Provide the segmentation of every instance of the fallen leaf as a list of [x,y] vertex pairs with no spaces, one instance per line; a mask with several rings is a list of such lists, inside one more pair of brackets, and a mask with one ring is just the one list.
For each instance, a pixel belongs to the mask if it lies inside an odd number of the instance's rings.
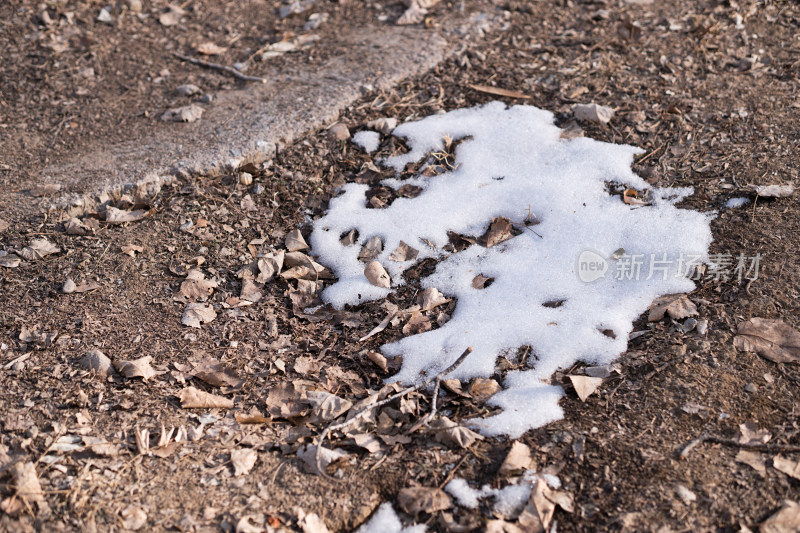
[[11,466],[9,470],[12,476],[14,485],[16,487],[17,495],[26,502],[37,504],[40,513],[49,514],[50,510],[43,493],[36,471],[34,463],[19,461]]
[[250,448],[242,448],[240,449],[234,449],[231,453],[231,461],[234,468],[234,475],[238,477],[249,473],[252,469],[257,461],[258,455],[256,451]]
[[759,429],[756,423],[752,421],[748,421],[739,425],[740,435],[737,441],[741,444],[765,444],[771,439],[772,435],[767,429]]
[[329,530],[322,519],[316,513],[311,513],[305,514],[301,509],[298,515],[298,524],[304,533],[330,533]]
[[413,486],[402,489],[397,496],[397,502],[401,509],[411,515],[416,515],[422,512],[430,514],[439,511],[449,509],[452,505],[450,497],[441,489],[418,486]]
[[255,411],[248,413],[236,413],[234,417],[238,424],[261,424],[270,423],[273,421],[271,417],[267,417]]
[[479,84],[469,84],[468,87],[479,92],[500,96],[521,99],[526,99],[530,98],[530,95],[517,91]]
[[[259,517],[252,515],[246,515],[241,517],[236,524],[235,533],[264,533],[264,529],[262,527],[254,525],[249,521],[253,520],[260,523]],[[186,531],[194,531],[194,529],[190,529]]]
[[478,243],[488,248],[501,243],[513,237],[512,229],[513,230],[511,222],[505,217],[494,217],[486,233],[477,239]]
[[524,530],[515,524],[514,523],[496,519],[494,520],[489,520],[486,524],[485,533],[538,533],[543,531],[543,529],[534,529]]
[[737,335],[734,339],[734,346],[741,351],[754,352],[763,357],[777,363],[791,362],[800,360],[800,333],[796,330],[781,320],[760,318],[756,317],[739,324]]
[[78,362],[79,366],[89,371],[93,371],[100,375],[105,376],[109,375],[112,371],[112,362],[101,350],[92,350],[84,355]]
[[499,472],[500,476],[505,476],[514,475],[529,469],[531,465],[531,451],[529,447],[523,443],[515,441],[512,445],[507,455],[500,467]]
[[366,450],[370,453],[376,453],[381,450],[382,447],[379,441],[371,434],[367,433],[359,434],[353,436],[354,441],[356,445]]
[[10,226],[10,224],[4,220],[2,219],[0,219],[0,233],[2,233],[6,231]]
[[[640,194],[637,190],[630,188],[626,188],[623,192],[622,198],[623,202],[629,205],[640,206],[644,206],[651,205],[652,200],[647,190],[644,194]],[[624,249],[623,252],[624,255]]]
[[200,270],[192,269],[188,273],[185,279],[182,283],[179,292],[181,296],[191,301],[202,301],[208,298],[213,292],[218,285],[216,281],[206,279],[204,275]]
[[412,313],[407,322],[402,329],[403,335],[413,335],[429,331],[432,327],[430,319],[418,311]]
[[0,266],[7,268],[17,268],[21,262],[21,258],[15,254],[4,251],[0,251]]
[[783,507],[777,512],[771,516],[760,525],[759,531],[762,533],[790,533],[800,531],[800,504],[790,500],[784,500]]
[[120,450],[117,445],[109,442],[105,439],[101,437],[83,436],[82,439],[83,444],[93,453],[100,456],[114,457],[120,455]]
[[66,233],[70,235],[75,235],[84,236],[93,233],[93,229],[86,224],[85,224],[79,219],[75,217],[68,219],[64,224],[64,228]]
[[410,246],[401,240],[397,248],[389,255],[389,259],[399,262],[408,261],[416,259],[420,251]]
[[82,293],[97,289],[101,287],[100,283],[92,282],[87,283],[83,283],[77,286],[74,290],[75,293]]
[[217,315],[213,308],[209,304],[208,306],[200,303],[188,303],[184,311],[181,321],[182,324],[190,327],[199,328],[201,327],[201,323],[208,323],[214,320]]
[[698,314],[695,304],[688,298],[686,294],[673,294],[660,297],[653,301],[649,309],[648,321],[652,322],[661,320],[666,313],[672,318],[678,320]]
[[239,388],[244,384],[245,380],[239,377],[234,370],[217,361],[209,360],[203,362],[193,369],[191,373],[194,376],[211,385],[219,387],[228,386],[235,388]]
[[285,245],[286,249],[290,252],[294,252],[308,249],[309,247],[301,233],[299,229],[296,229],[289,232],[286,236],[285,241]]
[[358,256],[358,259],[364,261],[371,261],[379,256],[383,249],[383,240],[378,236],[373,236],[365,242]]
[[780,455],[778,455],[773,458],[773,467],[778,470],[796,479],[800,479],[800,462],[793,461]]
[[177,397],[181,400],[181,408],[233,408],[234,403],[233,400],[217,395],[211,394],[193,387],[184,388]]
[[199,120],[202,116],[205,110],[200,106],[196,104],[189,104],[191,105],[169,109],[163,113],[160,117],[162,121],[173,122],[185,122],[190,123]]
[[687,505],[696,501],[697,499],[696,494],[683,484],[677,484],[674,488],[676,495]]
[[390,277],[379,261],[372,261],[365,266],[364,274],[367,279],[372,285],[383,288],[390,288],[391,284]]
[[169,7],[169,11],[160,15],[159,18],[159,23],[166,27],[177,25],[180,21],[181,17],[187,12],[178,6],[170,4]]
[[[348,457],[347,453],[339,448],[333,449],[322,447],[320,451],[320,465],[323,471],[327,472],[327,467],[332,463]],[[319,475],[320,473],[316,465],[316,454],[317,446],[309,444],[301,448],[297,452],[297,456],[304,461],[309,472]]]
[[435,440],[449,446],[454,447],[467,448],[478,440],[483,440],[483,436],[463,426],[457,424],[445,417],[440,417],[429,424],[429,426],[434,432],[434,436]]
[[535,485],[528,502],[518,520],[519,526],[525,531],[548,531],[557,505],[571,514],[574,510],[573,498],[569,493],[551,490],[544,479],[538,478]]
[[502,389],[495,379],[487,378],[475,378],[470,384],[467,391],[476,401],[483,402]]
[[389,135],[396,127],[398,123],[397,118],[381,117],[367,122],[367,128],[378,131],[384,135]]
[[353,403],[348,400],[340,398],[333,394],[323,391],[307,391],[306,396],[308,401],[311,405],[316,416],[323,421],[330,421],[335,419],[342,415],[352,408]]
[[135,257],[136,253],[141,253],[145,249],[141,246],[135,245],[123,245],[121,248],[121,252],[130,256],[131,257]]
[[388,372],[388,363],[387,359],[383,355],[378,352],[374,351],[367,351],[367,357],[371,362],[377,366],[384,372]]
[[585,402],[588,397],[596,391],[603,382],[603,378],[599,378],[577,375],[570,375],[569,377],[575,390],[582,402]]
[[122,520],[122,524],[125,529],[132,530],[138,530],[145,526],[147,519],[147,515],[142,507],[133,505],[123,509],[120,513]]
[[465,397],[469,397],[469,395],[463,391],[462,385],[460,380],[454,378],[452,379],[445,379],[441,380],[441,384],[445,389],[454,394],[460,396]]
[[472,284],[473,288],[478,289],[483,289],[487,286],[494,281],[494,278],[484,276],[479,274],[473,278]]
[[417,302],[420,306],[422,311],[428,311],[438,306],[449,302],[450,300],[444,297],[438,289],[434,288],[429,288],[422,291],[417,297]]
[[152,356],[145,356],[135,360],[130,360],[114,361],[113,366],[119,373],[128,378],[142,377],[145,381],[157,375],[157,372],[149,365],[152,360]]
[[273,276],[280,274],[283,267],[285,252],[281,250],[282,251],[272,252],[259,259],[256,264],[257,265],[258,273],[255,280],[259,283],[265,283],[270,280]]
[[296,389],[293,383],[289,382],[284,382],[270,389],[265,402],[269,411],[272,416],[282,418],[291,418],[299,416],[307,412],[309,407],[303,392]]
[[576,104],[573,108],[573,113],[576,119],[589,121],[598,123],[607,124],[613,117],[615,112],[614,109],[593,103],[589,104]]
[[792,196],[795,188],[791,185],[770,185],[766,186],[759,186],[755,187],[756,196],[769,198],[788,197]]
[[196,47],[197,52],[204,55],[219,55],[225,53],[228,49],[225,47],[221,47],[212,42],[204,42]]
[[109,206],[103,213],[103,219],[110,224],[121,224],[129,222],[136,222],[142,220],[148,215],[149,211],[139,210],[128,211]]
[[34,261],[59,252],[62,250],[59,247],[45,238],[34,239],[29,246],[23,248],[19,254],[27,261]]
[[398,25],[410,25],[422,23],[428,11],[424,8],[420,7],[414,2],[398,19],[396,23]]

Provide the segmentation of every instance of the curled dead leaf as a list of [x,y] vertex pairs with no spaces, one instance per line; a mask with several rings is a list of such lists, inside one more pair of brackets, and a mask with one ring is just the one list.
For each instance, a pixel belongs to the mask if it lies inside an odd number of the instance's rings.
[[372,285],[383,288],[390,288],[391,284],[390,277],[379,261],[372,261],[365,266],[364,274],[367,279]]
[[238,477],[249,473],[252,469],[257,461],[258,455],[255,450],[248,448],[241,448],[239,449],[234,449],[231,453],[231,462],[234,468],[234,475]]
[[142,377],[145,381],[157,375],[157,373],[151,366],[152,356],[145,356],[135,360],[128,360],[114,361],[113,366],[119,373],[128,378]]
[[109,375],[112,371],[112,362],[101,350],[92,350],[84,355],[78,362],[79,366],[84,369],[89,371],[93,371],[100,375],[104,376]]
[[209,323],[215,319],[217,315],[213,308],[209,305],[205,305],[200,303],[190,303],[185,307],[181,322],[182,324],[191,327],[200,328],[202,323]]
[[285,245],[286,249],[290,252],[295,252],[308,249],[309,247],[299,229],[296,229],[289,232],[286,236],[285,241]]
[[61,248],[44,237],[39,239],[34,239],[29,246],[23,248],[19,254],[27,261],[33,261],[41,259],[49,255],[55,254],[60,252]]
[[416,515],[422,512],[430,514],[451,508],[452,503],[450,498],[442,489],[417,486],[403,488],[399,493],[397,499],[398,505],[407,513],[411,515]]
[[383,249],[383,240],[377,235],[368,239],[362,248],[358,256],[358,259],[366,262],[373,260],[379,256]]
[[502,476],[514,475],[529,469],[531,465],[531,451],[529,447],[523,443],[515,441],[510,449],[499,470],[499,474]]
[[217,361],[207,360],[200,364],[191,371],[192,375],[211,385],[219,387],[228,386],[235,388],[239,388],[243,385],[245,380],[239,377],[233,369]]
[[449,302],[450,300],[445,297],[437,288],[427,288],[420,293],[417,297],[417,302],[420,306],[422,311],[428,311],[438,306]]
[[180,392],[178,396],[181,402],[181,407],[186,408],[233,408],[233,400],[217,395],[211,394],[193,387],[188,387]]
[[470,384],[467,391],[477,402],[483,402],[502,389],[496,380],[489,378],[475,378]]
[[739,324],[737,335],[734,339],[734,347],[741,351],[754,352],[763,357],[777,363],[793,362],[800,360],[800,333],[782,320],[760,318],[756,317]]
[[389,255],[389,259],[399,262],[410,261],[416,259],[420,251],[416,249],[408,245],[408,244],[401,240],[397,248]]
[[225,47],[221,47],[212,42],[206,42],[197,46],[197,52],[204,55],[219,55],[225,53],[228,49]]
[[595,102],[590,104],[576,104],[573,108],[573,113],[576,119],[606,124],[612,119],[615,113],[614,109],[596,104]]
[[666,313],[672,318],[678,320],[691,316],[698,315],[697,306],[690,300],[686,294],[672,294],[660,297],[653,301],[649,310],[648,321],[652,322],[661,320]]
[[585,402],[587,398],[593,394],[602,384],[604,380],[601,378],[577,375],[570,375],[569,377],[575,390],[582,402]]
[[429,426],[434,432],[434,436],[435,440],[449,446],[453,447],[468,448],[478,440],[483,440],[483,436],[463,426],[459,425],[445,417],[440,417],[429,424]]

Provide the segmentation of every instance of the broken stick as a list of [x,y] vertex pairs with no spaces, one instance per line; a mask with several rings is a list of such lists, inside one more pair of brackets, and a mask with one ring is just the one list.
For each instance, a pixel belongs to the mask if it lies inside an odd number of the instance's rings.
[[320,460],[321,456],[320,452],[323,446],[325,439],[331,432],[345,428],[353,424],[372,410],[387,404],[410,393],[420,389],[435,381],[437,382],[437,388],[436,392],[438,395],[438,384],[443,377],[457,369],[472,351],[472,347],[468,347],[451,365],[434,376],[428,378],[417,384],[407,388],[376,403],[365,406],[351,418],[338,424],[330,424],[321,434],[315,452],[315,465],[321,476],[329,477],[326,472],[322,469]]
[[176,53],[173,53],[176,57],[184,61],[207,68],[219,70],[226,72],[241,80],[248,81],[255,81],[263,83],[267,82],[266,78],[245,75],[232,67],[210,62]]

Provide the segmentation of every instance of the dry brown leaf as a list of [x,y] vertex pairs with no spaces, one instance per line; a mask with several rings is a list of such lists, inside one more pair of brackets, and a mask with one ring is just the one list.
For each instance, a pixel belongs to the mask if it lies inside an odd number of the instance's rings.
[[157,373],[151,366],[152,356],[145,356],[135,360],[128,360],[114,361],[113,366],[119,373],[128,378],[142,377],[145,381],[157,375]]
[[93,453],[100,456],[114,457],[120,454],[120,450],[117,445],[109,442],[105,439],[101,437],[83,436],[82,439],[83,444]]
[[500,96],[521,99],[526,99],[530,98],[530,95],[517,91],[479,84],[469,84],[468,87],[479,92]]
[[449,446],[453,447],[468,448],[478,440],[483,440],[483,436],[463,426],[457,424],[445,417],[441,417],[429,424],[429,426],[434,432],[434,436],[435,440]]
[[298,514],[298,524],[304,533],[331,533],[322,519],[316,513],[311,513],[305,514],[301,509]]
[[136,222],[142,220],[148,215],[149,211],[143,210],[136,210],[130,211],[118,209],[109,205],[103,213],[104,220],[110,224],[121,224],[129,222]]
[[499,470],[499,474],[502,476],[514,475],[529,469],[531,465],[531,451],[529,447],[523,443],[515,441],[510,449]]
[[367,122],[367,126],[369,129],[376,130],[385,135],[389,135],[396,127],[398,122],[396,118],[388,117],[381,117]]
[[299,416],[305,413],[310,408],[303,392],[296,389],[293,383],[289,382],[284,382],[270,389],[265,402],[271,415],[275,417],[286,418],[291,418]]
[[389,255],[389,259],[399,262],[410,261],[416,259],[420,251],[416,249],[408,245],[408,244],[401,240],[397,248]]
[[495,280],[493,278],[484,276],[479,274],[473,278],[472,284],[473,288],[478,289],[483,289],[490,283]]
[[232,450],[231,455],[231,462],[234,468],[234,475],[238,477],[249,473],[252,469],[257,461],[258,455],[256,451],[250,448],[242,448],[238,449]]
[[419,311],[414,311],[409,318],[407,322],[402,329],[403,335],[413,335],[429,331],[432,327],[430,319]]
[[228,386],[235,388],[239,388],[244,384],[245,380],[239,377],[233,369],[217,361],[209,360],[202,362],[192,370],[191,374],[201,380],[211,385],[219,387]]
[[648,321],[652,322],[661,320],[666,313],[672,318],[678,320],[699,314],[695,305],[686,294],[673,294],[660,297],[653,301],[649,309]]
[[34,239],[29,246],[23,248],[19,254],[27,261],[34,261],[53,254],[59,253],[61,250],[57,245],[44,238]]
[[800,462],[793,461],[780,455],[778,455],[773,458],[773,467],[778,470],[796,479],[800,479]]
[[756,317],[738,325],[738,334],[734,339],[734,346],[741,351],[754,352],[763,357],[777,363],[791,362],[800,360],[800,333],[796,330],[781,320],[760,318]]
[[89,371],[93,371],[102,376],[106,376],[113,372],[111,360],[100,350],[92,350],[84,355],[78,362],[79,366]]
[[391,280],[388,274],[379,261],[372,261],[365,266],[364,274],[371,285],[383,288],[390,288],[391,284]]
[[572,495],[562,491],[554,491],[549,487],[544,479],[539,478],[536,482],[530,498],[525,508],[519,517],[518,522],[523,531],[548,531],[550,527],[556,507],[557,505],[571,514],[574,510],[574,504]]
[[769,185],[767,186],[759,186],[755,187],[755,193],[760,197],[772,198],[787,197],[793,196],[794,188],[792,185]]
[[383,355],[378,352],[372,351],[367,351],[367,357],[371,362],[377,366],[384,372],[388,372],[388,363],[387,359]]
[[[319,454],[320,465],[325,473],[330,464],[350,456],[346,452],[338,448],[334,449],[330,449],[322,447]],[[297,452],[297,456],[304,461],[308,471],[319,475],[320,473],[316,465],[316,454],[317,446],[309,444],[301,448]]]
[[7,252],[6,250],[0,250],[0,266],[7,268],[18,268],[21,262],[21,258],[15,254]]
[[253,409],[250,413],[236,413],[234,417],[238,424],[259,424],[270,423],[273,421],[271,417],[266,417],[260,413]]
[[98,282],[85,282],[75,288],[74,293],[82,293],[94,290],[100,288],[101,286]]
[[483,402],[502,389],[495,379],[487,378],[475,378],[470,384],[467,391],[477,402]]
[[263,257],[258,259],[257,264],[258,273],[255,280],[259,283],[265,283],[270,280],[274,276],[280,274],[283,267],[285,252],[281,250],[276,252],[270,252]]
[[136,253],[142,253],[144,249],[142,246],[135,245],[131,244],[132,245],[125,245],[121,246],[121,252],[131,257],[135,257]]
[[216,281],[206,279],[202,272],[196,269],[192,269],[187,274],[186,278],[182,283],[179,292],[181,296],[191,301],[202,301],[208,298],[213,292],[218,285]]
[[640,196],[638,191],[634,189],[630,188],[626,188],[624,191],[622,196],[623,202],[629,205],[640,206],[644,206],[651,205],[651,202],[646,195]]
[[762,475],[766,475],[766,467],[761,455],[762,454],[747,450],[740,450],[736,456],[734,461],[750,466]]
[[77,235],[82,236],[91,234],[94,231],[89,226],[83,223],[80,219],[74,217],[67,220],[64,224],[64,228],[66,233],[70,235]]
[[784,500],[783,507],[777,512],[771,516],[761,524],[759,529],[761,533],[792,533],[800,531],[800,504],[790,500]]
[[570,375],[569,377],[578,395],[582,402],[585,402],[587,398],[595,392],[602,384],[604,380],[600,378],[576,375]]
[[737,441],[741,444],[765,444],[772,438],[772,434],[767,429],[759,429],[756,423],[752,421],[748,421],[739,425],[740,435]]
[[308,249],[309,247],[301,233],[299,229],[291,230],[286,236],[285,241],[285,248],[290,252],[295,252]]
[[480,244],[488,248],[501,243],[513,237],[513,227],[509,219],[502,217],[493,218],[489,228],[477,241]]
[[306,398],[313,408],[314,414],[320,419],[324,421],[332,421],[345,413],[352,408],[353,403],[348,400],[340,398],[333,394],[323,391],[307,391]]
[[420,293],[417,297],[417,302],[420,306],[422,311],[428,311],[438,306],[449,302],[450,300],[444,297],[444,296],[437,288],[427,288]]
[[533,529],[525,530],[522,529],[514,523],[496,519],[494,520],[489,520],[486,524],[485,533],[537,533],[542,530]]
[[357,434],[353,436],[354,441],[356,445],[366,450],[370,453],[376,453],[382,449],[381,444],[372,434],[366,433],[361,434]]
[[240,294],[241,300],[247,301],[253,303],[257,303],[262,299],[263,295],[259,288],[251,279],[246,277],[242,282],[242,288]]
[[204,55],[219,55],[225,53],[228,49],[225,47],[221,47],[210,41],[201,44],[197,46],[197,52]]
[[202,323],[208,323],[214,320],[217,316],[215,310],[210,305],[206,305],[199,303],[188,303],[184,311],[181,321],[182,324],[191,327],[200,328]]
[[180,22],[181,17],[187,12],[178,6],[170,4],[169,7],[169,11],[160,15],[159,18],[159,23],[163,26],[168,27],[176,25]]
[[373,260],[379,256],[383,249],[383,244],[382,239],[378,236],[374,236],[369,239],[366,242],[363,246],[358,256],[358,259],[366,262]]
[[463,391],[462,385],[460,380],[455,378],[451,379],[445,379],[441,380],[441,384],[445,389],[454,394],[463,397],[470,397],[467,393]]
[[422,23],[427,12],[427,9],[420,7],[413,3],[398,19],[396,23],[398,25],[410,25]]
[[233,408],[234,403],[233,400],[217,395],[211,394],[193,387],[189,387],[184,389],[179,393],[178,398],[180,399],[182,408]]
[[120,513],[122,520],[122,524],[125,529],[133,531],[141,529],[146,525],[147,519],[147,515],[143,508],[139,506],[132,505],[122,510]]
[[612,119],[615,113],[614,109],[596,104],[595,102],[590,104],[576,104],[573,108],[573,113],[576,119],[606,124]]
[[40,513],[49,514],[50,510],[43,493],[36,471],[34,463],[21,461],[12,465],[9,469],[13,479],[14,486],[16,487],[17,495],[25,501],[31,503],[36,503]]
[[450,497],[442,489],[417,486],[403,488],[398,494],[397,501],[402,510],[411,515],[416,515],[422,512],[430,514],[439,511],[449,509],[452,505]]

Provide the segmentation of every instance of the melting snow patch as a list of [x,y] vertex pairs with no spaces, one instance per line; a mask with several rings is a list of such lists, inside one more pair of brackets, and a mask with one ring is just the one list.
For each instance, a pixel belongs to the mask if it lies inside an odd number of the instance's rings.
[[368,522],[361,526],[355,533],[424,533],[427,528],[423,525],[414,525],[404,528],[403,527],[391,504],[387,502],[381,505]]
[[[341,195],[331,200],[328,213],[316,221],[311,238],[313,252],[334,271],[339,280],[323,292],[323,299],[338,308],[386,297],[393,289],[374,286],[367,281],[359,253],[366,241],[378,235],[384,244],[376,259],[386,268],[393,287],[403,284],[402,272],[424,258],[440,259],[434,273],[422,281],[423,287],[434,287],[458,302],[451,319],[441,327],[381,347],[386,356],[403,355],[403,367],[393,379],[409,383],[445,369],[470,345],[474,351],[449,378],[491,377],[499,354],[512,358],[519,346],[532,346],[531,369],[509,372],[502,390],[487,401],[504,410],[498,415],[470,422],[486,435],[516,436],[560,418],[561,387],[546,384],[553,372],[581,361],[596,365],[608,364],[626,349],[633,322],[660,295],[692,291],[695,283],[686,277],[687,264],[706,261],[711,235],[708,215],[674,206],[693,191],[689,189],[653,189],[629,168],[638,148],[595,141],[587,138],[563,139],[551,113],[531,106],[510,107],[496,101],[478,108],[458,110],[398,126],[392,134],[405,138],[410,152],[380,162],[399,171],[412,162],[437,163],[432,153],[445,151],[448,138],[458,142],[453,169],[438,175],[386,180],[382,184],[395,188],[410,184],[423,190],[416,198],[399,198],[384,209],[369,208],[366,199],[367,184],[345,184]],[[474,244],[458,253],[445,252],[449,231],[474,237],[483,236],[495,216],[508,218],[520,234],[491,248]],[[403,243],[420,251],[414,260],[398,261],[389,257]],[[636,189],[647,205],[628,205],[619,193],[624,188]],[[472,281],[478,274],[495,279],[489,287],[475,288]],[[348,247],[339,237],[354,229],[358,230],[358,240]]]
[[494,503],[493,508],[494,514],[507,517],[516,517],[522,510],[529,499],[536,481],[540,477],[546,481],[550,487],[556,489],[560,488],[560,479],[556,476],[546,474],[540,475],[533,471],[527,471],[523,476],[523,480],[518,484],[509,485],[501,489],[496,489],[486,485],[478,489],[471,488],[466,480],[456,477],[445,486],[445,491],[455,498],[458,504],[465,508],[477,509],[481,500],[491,497]]
[[373,131],[358,131],[353,138],[353,142],[362,148],[365,152],[370,153],[378,149],[380,141],[380,133]]
[[749,203],[750,203],[750,199],[745,197],[735,197],[737,198],[732,198],[727,201],[725,205],[726,208],[736,208],[741,207]]

